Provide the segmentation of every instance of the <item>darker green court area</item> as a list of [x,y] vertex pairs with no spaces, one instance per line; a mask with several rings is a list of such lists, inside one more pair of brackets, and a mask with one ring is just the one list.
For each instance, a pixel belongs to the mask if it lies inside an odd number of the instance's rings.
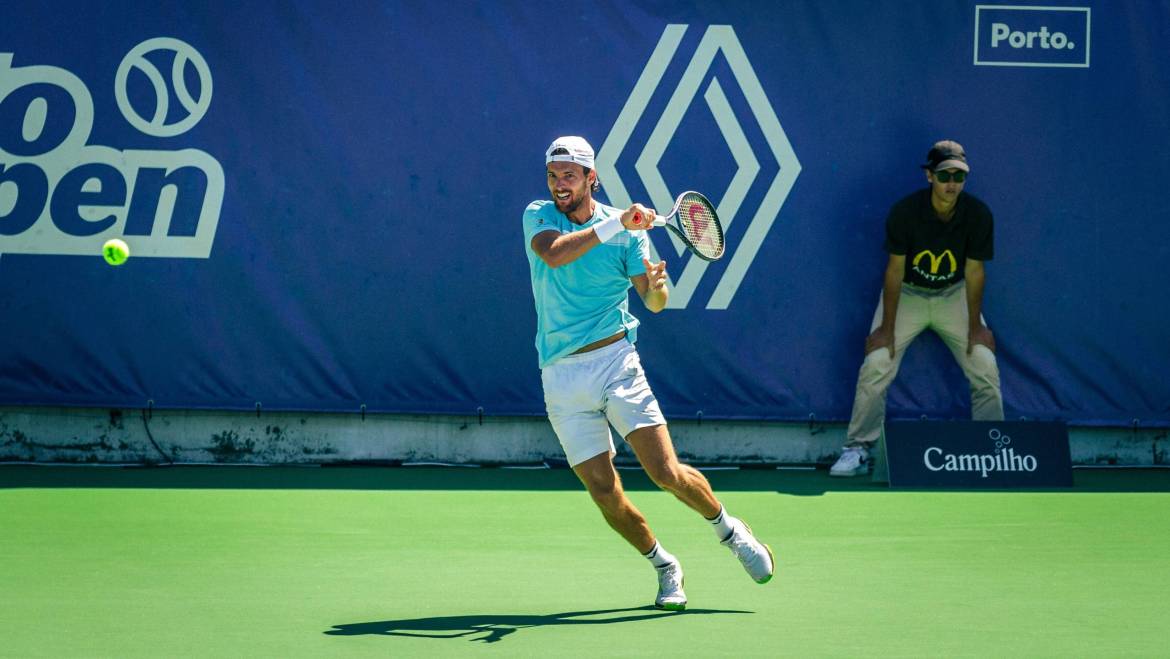
[[666,548],[682,560],[690,606],[681,614],[652,609],[656,580],[647,562],[610,531],[570,471],[517,469],[212,467],[112,468],[2,466],[0,474],[0,610],[4,611],[2,657],[319,656],[849,656],[872,655],[993,656],[1151,656],[1165,653],[1163,603],[1170,587],[1162,550],[1170,540],[1170,470],[1076,470],[1074,489],[1038,492],[891,491],[862,479],[830,479],[824,471],[745,470],[705,472],[730,512],[745,519],[776,552],[780,570],[770,584],[754,585],[702,519],[650,484],[639,470],[622,470],[627,488]]

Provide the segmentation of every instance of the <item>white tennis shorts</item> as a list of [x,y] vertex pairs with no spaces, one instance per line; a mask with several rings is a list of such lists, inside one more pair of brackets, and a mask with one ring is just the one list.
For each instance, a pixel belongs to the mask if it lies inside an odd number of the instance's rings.
[[624,438],[638,428],[666,424],[665,419],[647,381],[634,345],[625,339],[587,353],[570,355],[559,359],[542,370],[542,381],[548,416],[571,467],[606,451],[613,455],[615,450],[609,424]]

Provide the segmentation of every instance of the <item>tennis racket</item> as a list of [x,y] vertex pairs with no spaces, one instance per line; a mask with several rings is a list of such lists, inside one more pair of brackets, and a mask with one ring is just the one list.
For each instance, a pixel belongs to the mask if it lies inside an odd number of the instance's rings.
[[666,216],[656,215],[652,222],[653,226],[664,226],[678,236],[690,251],[700,258],[707,261],[715,261],[723,256],[725,248],[723,228],[714,208],[708,199],[698,192],[688,191],[678,197],[670,214]]

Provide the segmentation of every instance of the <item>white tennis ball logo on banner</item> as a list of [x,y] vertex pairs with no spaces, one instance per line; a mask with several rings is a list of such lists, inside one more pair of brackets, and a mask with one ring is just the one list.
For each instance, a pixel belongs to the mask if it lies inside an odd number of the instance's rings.
[[[188,44],[175,38],[159,37],[146,40],[135,47],[124,57],[116,72],[115,83],[115,95],[118,106],[126,120],[139,131],[155,137],[173,137],[188,131],[201,120],[209,108],[212,97],[212,80],[210,69],[201,54]],[[137,71],[146,77],[154,91],[155,99],[153,115],[147,120],[130,102],[127,87],[131,71]],[[156,51],[166,51],[173,54],[170,76],[175,99],[187,113],[185,117],[173,123],[167,123],[172,96],[162,73],[146,56]],[[186,73],[188,63],[192,65],[199,78],[198,98],[193,97],[187,86]]]
[[[0,217],[5,218],[4,234],[0,236],[0,254],[98,255],[111,239],[128,240],[136,257],[209,259],[223,204],[225,177],[221,163],[196,143],[162,148],[137,138],[135,148],[123,148],[117,143],[92,141],[95,124],[95,100],[85,81],[69,69],[43,64],[13,66],[14,55],[0,48],[0,102],[9,121],[0,140],[0,163],[13,164],[28,174],[0,184]],[[184,134],[210,114],[213,87],[208,61],[190,45],[172,37],[146,39],[127,52],[115,53],[114,100],[122,115],[137,137],[170,138]],[[115,120],[122,129],[102,131],[109,136],[128,132],[128,128]],[[103,52],[92,52],[95,63],[107,62]],[[100,201],[87,196],[102,192]],[[30,180],[40,184],[23,189]]]

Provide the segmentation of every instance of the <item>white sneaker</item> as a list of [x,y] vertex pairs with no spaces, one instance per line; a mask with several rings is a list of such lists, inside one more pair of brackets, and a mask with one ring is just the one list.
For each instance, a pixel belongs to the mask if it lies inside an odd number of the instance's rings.
[[870,464],[868,450],[862,447],[847,447],[830,469],[830,476],[837,477],[849,477],[869,474]]
[[678,611],[685,610],[687,600],[683,588],[684,576],[680,563],[674,562],[660,568],[655,568],[658,574],[659,589],[655,602],[655,608]]
[[774,571],[774,557],[769,546],[756,540],[749,526],[741,520],[737,519],[734,524],[734,529],[731,535],[720,543],[728,547],[739,560],[751,578],[759,584],[767,583],[772,578]]

